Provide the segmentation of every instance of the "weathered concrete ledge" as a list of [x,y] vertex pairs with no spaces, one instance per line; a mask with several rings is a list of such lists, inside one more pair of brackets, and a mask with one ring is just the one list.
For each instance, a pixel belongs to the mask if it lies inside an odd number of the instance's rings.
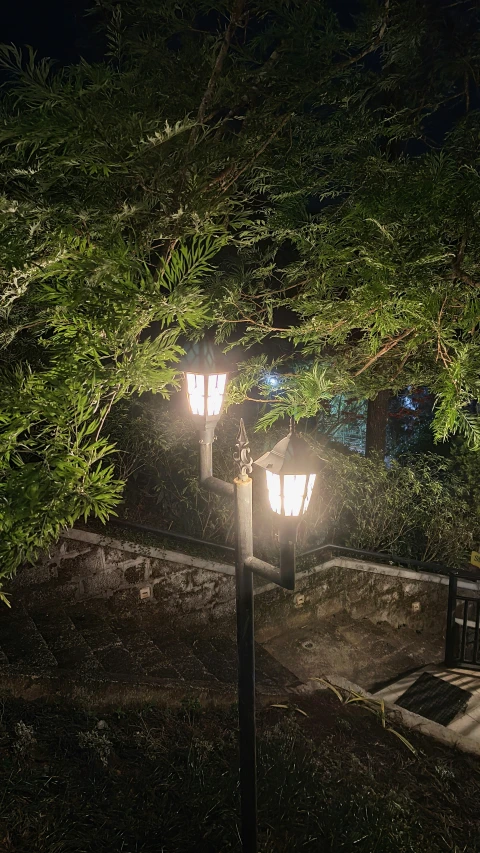
[[[480,757],[480,742],[469,737],[455,732],[438,723],[416,714],[392,703],[384,702],[386,716],[394,723],[400,724],[406,728],[427,736],[443,744]],[[325,677],[333,686],[348,693],[355,692],[369,699],[378,705],[379,699],[354,683],[340,676],[330,675]],[[320,690],[328,690],[328,688],[315,681],[311,681],[294,688],[292,692],[302,695],[307,695]]]
[[148,546],[124,540],[120,540],[87,531],[72,528],[62,533],[62,538],[96,545],[100,547],[113,548],[131,553],[137,553],[141,556],[164,560],[170,562],[234,576],[235,571],[232,565],[196,557],[176,551]]

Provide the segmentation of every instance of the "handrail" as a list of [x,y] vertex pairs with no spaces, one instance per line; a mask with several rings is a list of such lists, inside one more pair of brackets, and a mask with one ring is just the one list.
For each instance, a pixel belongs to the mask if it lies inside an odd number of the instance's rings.
[[430,573],[449,575],[453,573],[458,577],[471,580],[480,579],[480,572],[473,571],[471,572],[450,568],[439,563],[428,562],[400,556],[395,554],[390,554],[383,552],[376,552],[363,549],[346,546],[336,545],[332,543],[328,543],[304,551],[298,555],[298,559],[308,556],[313,556],[324,551],[344,552],[343,553],[360,555],[362,557],[371,557],[384,562],[394,562],[399,564],[408,566],[419,567]]
[[163,537],[168,537],[181,541],[185,541],[211,548],[215,548],[230,554],[234,554],[234,547],[208,540],[205,540],[181,533],[169,530],[160,529],[149,525],[145,525],[128,521],[120,518],[116,518],[110,522],[114,525],[135,529]]
[[[480,572],[474,569],[470,572],[459,569],[453,569],[439,563],[423,561],[397,555],[328,543],[320,546],[316,546],[299,553],[297,559],[316,555],[326,551],[355,555],[365,558],[371,558],[386,563],[395,563],[402,565],[420,568],[429,573],[448,575],[452,573],[458,578],[473,580],[480,580]],[[208,540],[202,539],[185,534],[125,520],[117,517],[112,524],[182,541],[219,550],[230,555],[234,554],[234,547]]]

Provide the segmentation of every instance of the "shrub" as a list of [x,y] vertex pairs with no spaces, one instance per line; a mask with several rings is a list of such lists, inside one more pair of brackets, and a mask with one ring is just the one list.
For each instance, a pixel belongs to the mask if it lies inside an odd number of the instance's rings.
[[347,455],[328,449],[322,453],[327,458],[308,521],[309,533],[317,536],[323,530],[323,536],[339,543],[374,551],[384,551],[454,566],[460,565],[467,557],[475,538],[476,517],[465,483],[456,471],[454,462],[432,453],[406,456],[387,467],[381,458],[367,458],[356,455]]
[[[478,523],[475,501],[480,489],[477,484],[475,464],[480,464],[480,454],[460,451],[450,459],[433,453],[407,455],[387,466],[380,457],[367,458],[309,436],[309,441],[320,459],[322,468],[309,510],[299,529],[299,548],[329,541],[373,551],[383,551],[453,566],[462,565],[475,543],[475,533]],[[195,428],[183,413],[151,396],[116,411],[109,435],[119,444],[116,459],[118,475],[128,478],[124,511],[129,517],[205,538],[228,543],[233,542],[233,516],[231,502],[205,491],[198,483],[198,454]],[[260,510],[255,513],[255,552],[267,559],[276,560],[275,517],[267,508],[266,488],[262,478],[254,475],[254,502]],[[229,481],[235,476],[233,454],[239,419],[231,410],[218,424],[214,452],[214,474]],[[279,424],[265,433],[255,433],[253,425],[248,428],[253,458],[257,458],[285,434],[285,425]]]

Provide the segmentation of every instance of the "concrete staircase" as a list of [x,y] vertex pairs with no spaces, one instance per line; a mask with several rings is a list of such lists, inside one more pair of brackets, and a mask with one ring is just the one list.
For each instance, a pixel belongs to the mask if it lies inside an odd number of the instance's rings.
[[[82,684],[88,683],[91,696],[111,682],[130,684],[130,697],[137,691],[140,700],[143,686],[176,685],[179,693],[194,688],[225,689],[234,698],[237,672],[234,627],[231,623],[194,626],[190,623],[161,624],[155,606],[144,605],[126,613],[117,612],[106,599],[94,599],[64,607],[33,610],[17,602],[11,610],[2,606],[0,613],[0,685],[11,685],[18,682],[14,676],[35,677],[37,686],[42,677],[53,679],[51,692],[55,692],[59,679],[63,685],[70,680]],[[279,663],[261,645],[256,646],[256,675],[259,692],[277,694],[299,682],[295,675]]]

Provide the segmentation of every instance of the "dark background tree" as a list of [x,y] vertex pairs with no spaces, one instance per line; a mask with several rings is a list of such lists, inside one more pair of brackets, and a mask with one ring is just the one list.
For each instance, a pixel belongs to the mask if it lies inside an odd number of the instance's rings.
[[[257,171],[259,192],[265,187],[274,203],[267,204],[267,228],[271,242],[265,259],[274,283],[257,283],[246,273],[243,284],[237,270],[222,288],[218,314],[226,335],[239,326],[244,330],[243,343],[264,341],[268,335],[289,340],[304,354],[325,368],[323,384],[312,381],[308,397],[294,394],[295,381],[290,377],[273,410],[278,414],[309,415],[325,394],[337,389],[375,400],[379,391],[399,392],[406,387],[429,386],[435,396],[434,437],[440,442],[458,430],[476,447],[479,441],[478,420],[467,407],[478,396],[479,270],[478,222],[479,46],[478,7],[468,3],[389,4],[378,33],[383,38],[344,74],[337,77],[314,100],[304,102],[303,149],[292,149],[283,169],[272,160]],[[246,375],[256,380],[253,362],[245,367]],[[290,245],[290,256],[285,262],[285,245]]]

